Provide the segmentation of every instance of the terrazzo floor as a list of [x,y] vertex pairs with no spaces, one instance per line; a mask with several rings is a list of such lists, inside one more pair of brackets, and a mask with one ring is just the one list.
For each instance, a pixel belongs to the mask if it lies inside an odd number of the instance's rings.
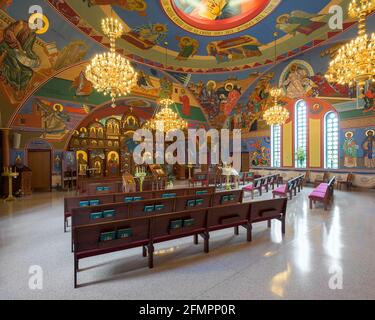
[[[203,299],[211,300],[224,299],[375,299],[375,192],[353,192],[337,191],[331,209],[326,213],[321,206],[313,210],[309,210],[307,197],[311,189],[306,188],[288,204],[287,226],[286,235],[282,237],[279,221],[273,221],[272,229],[268,229],[265,222],[253,226],[253,243],[247,243],[245,229],[236,237],[231,229],[213,233],[210,243],[211,253],[203,254],[202,240],[200,246],[193,246],[191,238],[159,244],[156,248],[155,268],[151,270],[147,268],[147,259],[143,258],[140,248],[81,260],[80,266],[83,271],[78,273],[79,289],[73,289],[73,256],[70,250],[70,231],[63,234],[63,192],[42,193],[10,203],[0,202],[0,299]],[[30,289],[31,266],[39,266],[42,273],[41,289]],[[271,198],[271,194],[266,194],[261,198],[257,196],[256,200]]]

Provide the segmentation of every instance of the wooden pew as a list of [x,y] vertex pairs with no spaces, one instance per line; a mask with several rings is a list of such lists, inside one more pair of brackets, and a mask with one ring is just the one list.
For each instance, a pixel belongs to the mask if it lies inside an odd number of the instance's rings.
[[271,175],[259,178],[253,180],[253,184],[249,186],[244,187],[243,190],[246,192],[250,192],[251,194],[252,199],[254,199],[254,191],[258,191],[260,196],[262,196],[263,192],[263,187],[265,190],[265,192],[269,192],[270,187],[274,190],[276,183],[278,186],[279,177],[278,173],[274,175]]
[[74,235],[74,287],[77,288],[77,274],[79,270],[79,260],[81,259],[123,250],[141,247],[144,258],[148,255],[148,264],[151,269],[154,265],[154,258],[155,244],[180,238],[194,236],[194,244],[198,244],[199,234],[204,240],[204,251],[209,253],[209,245],[210,233],[221,229],[234,228],[237,235],[239,226],[243,226],[247,231],[247,240],[251,242],[252,223],[277,219],[282,222],[282,232],[285,233],[285,223],[287,198],[283,199],[269,200],[244,204],[233,204],[224,206],[156,215],[121,220],[74,227],[73,231]]
[[143,256],[146,256],[145,246],[148,246],[150,242],[150,217],[143,217],[141,218],[129,219],[92,225],[81,226],[74,228],[74,245],[75,249],[74,256],[74,288],[77,288],[77,274],[79,270],[79,260],[81,259],[123,250],[139,247],[143,247]]
[[[268,223],[268,227],[271,228],[271,221],[275,219],[281,221],[282,225],[282,234],[285,234],[285,223],[287,204],[287,198],[280,198],[269,201],[265,201],[253,202],[252,201],[250,210],[249,222],[252,227],[252,224],[267,221]],[[251,240],[251,228],[250,226],[250,242]]]
[[239,235],[239,226],[243,226],[247,231],[247,240],[251,242],[251,225],[247,222],[249,222],[248,216],[249,216],[250,203],[243,204],[236,204],[228,205],[220,207],[213,207],[208,209],[207,218],[207,238],[205,238],[205,252],[209,252],[209,233],[214,231],[231,228],[233,227],[235,235]]
[[154,245],[158,243],[174,240],[186,237],[194,236],[195,242],[197,244],[196,238],[200,235],[205,239],[205,252],[208,245],[208,236],[206,233],[206,215],[207,209],[200,209],[198,210],[186,211],[161,215],[157,215],[150,218],[150,242],[148,246],[148,253],[149,267],[153,269],[154,263],[153,259],[154,253]]
[[313,205],[317,202],[321,202],[324,206],[324,210],[326,211],[328,210],[328,206],[331,200],[333,200],[334,192],[334,186],[336,181],[336,177],[334,177],[328,182],[330,183],[322,183],[317,187],[314,189],[312,193],[310,193],[309,197],[309,201],[310,209],[313,209]]
[[170,197],[183,195],[196,194],[211,194],[215,192],[215,187],[199,187],[195,188],[183,188],[170,190],[156,191],[148,191],[129,193],[118,193],[98,195],[84,195],[64,198],[64,233],[68,225],[68,219],[71,215],[72,208],[76,208],[85,206],[89,206],[91,207],[103,204],[111,203],[124,202],[126,198],[141,198],[141,200],[156,198]]
[[273,198],[276,198],[276,196],[285,197],[289,196],[290,200],[292,200],[294,194],[295,197],[297,194],[297,190],[299,193],[303,185],[304,179],[304,175],[302,175],[290,180],[285,184],[280,186],[274,190],[273,191]]

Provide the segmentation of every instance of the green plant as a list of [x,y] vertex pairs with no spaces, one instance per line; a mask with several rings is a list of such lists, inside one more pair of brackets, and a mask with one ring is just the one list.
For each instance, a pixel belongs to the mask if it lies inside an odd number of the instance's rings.
[[306,159],[306,153],[304,149],[305,148],[299,147],[297,150],[297,160],[300,164],[304,163],[304,162]]

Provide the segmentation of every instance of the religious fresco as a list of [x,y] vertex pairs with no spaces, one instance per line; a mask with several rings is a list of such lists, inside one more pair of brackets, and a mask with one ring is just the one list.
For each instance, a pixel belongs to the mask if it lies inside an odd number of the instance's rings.
[[257,57],[261,56],[262,54],[259,48],[262,44],[255,38],[251,36],[247,35],[226,40],[210,42],[207,47],[207,51],[208,55],[215,57],[216,61],[219,63],[244,59],[246,58]]
[[148,50],[158,44],[162,46],[168,32],[168,28],[165,24],[161,23],[153,24],[150,23],[134,27],[131,31],[123,35],[122,38],[131,44],[140,49],[144,50]]
[[231,34],[245,30],[266,17],[277,7],[280,2],[279,0],[262,0],[258,1],[246,0],[199,0],[162,0],[161,3],[166,13],[172,21],[182,28],[192,33],[210,36],[224,35]]
[[375,127],[371,128],[357,128],[341,130],[341,135],[340,139],[341,143],[341,163],[342,167],[346,168],[361,169],[375,169]]
[[[96,42],[106,46],[106,40],[97,26],[96,20],[98,16],[109,15],[108,7],[99,4],[111,5],[113,15],[122,20],[127,32],[118,43],[119,52],[126,54],[132,59],[150,66],[164,67],[177,72],[230,72],[235,67],[243,70],[272,64],[273,52],[270,48],[274,39],[272,30],[276,24],[282,32],[279,42],[284,49],[280,54],[286,58],[297,55],[330,39],[332,35],[327,23],[330,16],[326,10],[330,0],[309,1],[303,0],[294,3],[292,12],[289,4],[279,0],[252,1],[248,0],[207,0],[201,1],[171,0],[151,1],[121,0],[117,1],[103,0],[86,0],[87,6],[83,6],[81,1],[48,0],[51,5],[79,29]],[[168,45],[168,67],[163,50],[166,41]],[[235,37],[228,40],[228,36],[235,33]],[[338,4],[342,2],[346,3],[350,0],[339,0]],[[350,26],[345,24],[343,32]],[[202,26],[193,26],[197,23]],[[335,35],[342,32],[338,30]],[[297,37],[290,36],[295,33]]]
[[[32,29],[32,17],[29,12],[30,6],[38,4],[31,0],[15,0],[2,2],[2,8],[0,12],[0,103],[9,106],[3,113],[3,118],[8,120],[12,112],[25,97],[57,71],[84,60],[90,53],[101,51],[95,43],[74,31],[58,13],[44,3],[39,4],[43,10],[43,29]],[[67,33],[75,36],[66,38]]]
[[186,60],[189,58],[194,56],[197,52],[199,47],[199,43],[197,40],[187,36],[179,37],[181,36],[176,36],[176,40],[178,40],[179,44],[179,48],[180,50],[177,57],[175,58],[178,60]]
[[89,7],[97,5],[112,5],[117,6],[128,11],[133,11],[137,12],[139,16],[146,16],[147,4],[146,0],[83,0],[83,2],[87,2],[87,3]]
[[13,128],[27,130],[40,133],[40,137],[52,141],[60,140],[64,139],[69,132],[74,129],[84,118],[88,114],[83,110],[82,106],[72,103],[58,103],[58,102],[43,98],[36,97],[29,100],[17,115],[13,123]]
[[187,86],[188,89],[198,101],[207,115],[211,125],[216,128],[222,128],[226,126],[226,122],[228,118],[234,110],[243,94],[253,82],[259,74],[255,73],[242,72],[232,76],[222,75],[215,77],[211,75],[204,76],[193,76]]
[[276,28],[288,34],[295,36],[297,33],[305,35],[309,35],[315,31],[323,27],[328,23],[321,21],[326,15],[318,15],[310,13],[305,12],[300,10],[296,10],[282,15],[280,15],[276,20]]
[[253,138],[247,139],[242,141],[242,152],[248,152],[250,155],[250,165],[253,167],[269,167],[271,164],[271,157],[270,152],[271,146],[270,137],[259,137],[257,138]]

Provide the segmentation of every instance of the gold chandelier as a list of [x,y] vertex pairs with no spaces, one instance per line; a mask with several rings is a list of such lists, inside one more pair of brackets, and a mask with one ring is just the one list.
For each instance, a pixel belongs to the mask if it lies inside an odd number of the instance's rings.
[[326,77],[329,82],[352,86],[355,84],[362,87],[370,80],[374,81],[375,71],[375,32],[370,35],[366,34],[366,16],[375,9],[375,0],[353,0],[349,6],[349,15],[354,18],[359,17],[359,28],[357,38],[340,48],[337,55],[333,61],[331,61]]
[[87,67],[85,73],[88,80],[93,83],[94,88],[99,92],[103,92],[104,95],[109,95],[112,99],[112,107],[116,107],[115,100],[117,97],[124,96],[130,93],[132,88],[136,85],[137,79],[137,74],[127,59],[116,53],[116,49],[115,42],[117,38],[121,37],[123,30],[122,24],[116,19],[110,18],[102,19],[102,29],[104,34],[110,38],[110,51],[102,54],[98,54],[93,58],[91,62]]
[[172,105],[174,105],[174,101],[168,98],[164,98],[159,101],[160,108],[157,108],[156,112],[152,119],[146,122],[144,126],[145,129],[162,131],[166,133],[170,131],[183,130],[187,129],[188,123],[184,120],[180,118],[178,114],[171,109]]
[[278,100],[282,93],[282,89],[280,88],[272,88],[270,91],[271,96],[274,97],[274,105],[265,111],[263,115],[263,119],[266,121],[269,126],[276,125],[282,125],[286,123],[286,122],[289,118],[289,111],[285,108],[281,106],[278,104]]

